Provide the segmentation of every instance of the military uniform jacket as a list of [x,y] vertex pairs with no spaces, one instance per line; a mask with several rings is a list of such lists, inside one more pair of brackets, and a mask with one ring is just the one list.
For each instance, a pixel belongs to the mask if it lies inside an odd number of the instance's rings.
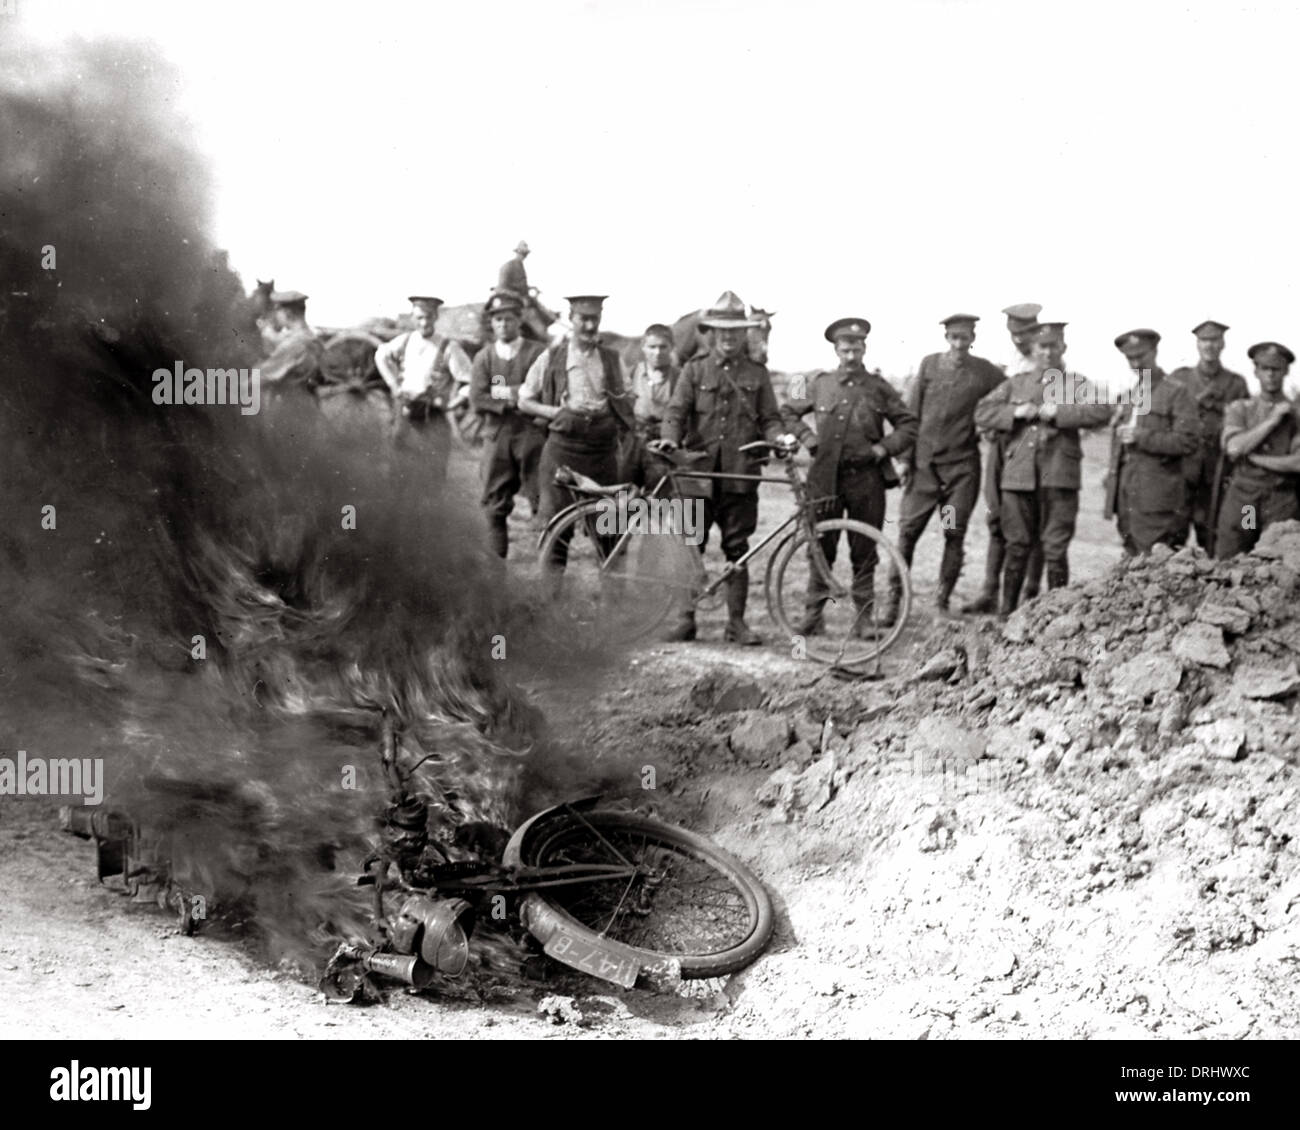
[[979,448],[973,416],[976,406],[991,391],[999,386],[1005,378],[1003,371],[991,362],[971,354],[957,360],[947,354],[931,354],[923,359],[909,394],[908,406],[920,423],[911,462],[915,465],[955,463],[978,458]]
[[1184,467],[1188,478],[1193,481],[1211,477],[1221,448],[1220,440],[1226,405],[1234,401],[1250,398],[1248,384],[1241,375],[1222,367],[1214,376],[1205,375],[1198,366],[1180,368],[1170,374],[1171,378],[1181,382],[1188,390],[1198,412],[1201,440],[1199,449],[1185,460]]
[[[1177,512],[1187,508],[1185,468],[1184,460],[1198,451],[1201,441],[1201,427],[1195,403],[1184,384],[1155,369],[1151,381],[1151,400],[1147,412],[1134,414],[1132,405],[1118,405],[1114,412],[1112,422],[1110,476],[1106,484],[1106,514],[1115,513],[1121,465],[1126,469],[1124,479],[1129,508],[1144,513]],[[1119,442],[1117,428],[1132,421],[1136,423],[1137,431],[1134,443],[1126,448]]]
[[[866,461],[871,446],[878,443],[888,454],[878,467],[887,486],[896,485],[899,480],[891,459],[909,452],[916,439],[917,419],[896,390],[881,376],[864,370],[852,371],[840,369],[816,373],[810,382],[809,397],[789,400],[780,410],[786,428],[806,443],[813,437],[818,445],[807,480],[814,496],[833,496],[838,493],[837,478],[841,462],[851,465]],[[815,412],[816,434],[801,418],[810,412]],[[893,427],[886,435],[885,421]]]
[[[1033,491],[1040,487],[1078,490],[1081,486],[1081,448],[1078,430],[1105,426],[1113,412],[1103,396],[1081,374],[1070,372],[1039,375],[1032,371],[1010,377],[980,402],[975,411],[975,425],[1006,437],[1000,486],[1002,490]],[[1044,404],[1050,399],[1058,405],[1055,421],[1015,419],[1015,407],[1025,403]]]
[[[1272,410],[1274,402],[1258,395],[1230,403],[1225,408],[1222,441],[1225,445],[1229,439],[1242,432],[1251,430],[1264,422]],[[1262,492],[1295,489],[1296,476],[1273,471],[1252,464],[1246,455],[1231,463],[1231,481],[1241,487]],[[1250,454],[1284,456],[1300,447],[1300,404],[1293,403],[1291,417],[1282,420]]]
[[[678,379],[661,430],[662,437],[691,449],[706,450],[713,456],[712,469],[727,473],[758,474],[761,461],[738,450],[743,445],[763,438],[774,443],[782,433],[782,421],[766,367],[745,357],[723,360],[711,353],[687,361]],[[722,490],[731,493],[754,493],[758,483],[722,480]]]

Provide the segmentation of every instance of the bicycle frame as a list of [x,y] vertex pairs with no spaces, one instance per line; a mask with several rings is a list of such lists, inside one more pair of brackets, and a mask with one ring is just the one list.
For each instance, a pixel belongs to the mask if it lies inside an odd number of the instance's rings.
[[[781,484],[789,487],[795,495],[796,507],[779,525],[737,560],[728,563],[715,579],[703,587],[692,589],[694,603],[713,595],[734,574],[745,567],[794,525],[802,525],[814,566],[831,587],[832,595],[843,595],[822,550],[820,540],[814,534],[816,523],[816,506],[830,498],[809,499],[805,482],[791,460],[787,463],[785,475],[780,477],[729,472],[695,471],[685,468],[668,470],[649,492],[640,492],[641,497],[660,498],[665,485],[676,487],[678,479],[707,479],[713,481],[738,481]],[[602,572],[607,572],[625,547],[633,531],[629,528],[620,535],[600,566]],[[699,568],[697,576],[704,571],[697,554],[694,559]],[[685,497],[675,490],[676,497]]]

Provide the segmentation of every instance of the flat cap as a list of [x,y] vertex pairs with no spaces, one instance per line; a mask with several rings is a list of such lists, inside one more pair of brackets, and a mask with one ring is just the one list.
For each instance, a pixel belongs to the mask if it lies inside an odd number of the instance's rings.
[[1130,357],[1140,355],[1159,343],[1161,337],[1159,333],[1152,329],[1146,328],[1139,328],[1118,335],[1114,340],[1114,344],[1121,352]]
[[942,320],[940,324],[945,326],[949,326],[953,324],[969,324],[973,327],[975,323],[980,320],[978,315],[958,313],[949,316]]
[[522,302],[514,294],[497,292],[491,295],[485,307],[485,313],[489,316],[500,313],[507,312],[521,313],[523,308]]
[[1025,330],[1036,324],[1038,316],[1042,310],[1041,305],[1034,303],[1020,303],[1003,308],[1002,313],[1006,315],[1008,329],[1014,331]]
[[1295,363],[1296,358],[1294,353],[1286,346],[1276,342],[1262,342],[1254,345],[1248,350],[1248,357],[1257,364],[1284,363],[1288,366]]
[[1201,323],[1192,329],[1192,333],[1197,337],[1213,337],[1222,336],[1231,327],[1213,320],[1206,320]]
[[573,311],[592,313],[601,313],[603,309],[603,304],[608,295],[571,295],[563,297]]
[[864,340],[871,331],[871,324],[867,319],[863,318],[846,317],[835,320],[825,329],[824,334],[826,340],[834,343],[840,338],[846,338]]
[[286,291],[273,291],[269,296],[269,300],[272,304],[279,305],[288,305],[300,303],[304,303],[308,300],[308,296],[295,290],[290,290]]
[[728,328],[756,328],[762,324],[750,316],[750,310],[735,292],[728,290],[723,292],[712,306],[702,311],[699,324],[704,327],[713,329]]

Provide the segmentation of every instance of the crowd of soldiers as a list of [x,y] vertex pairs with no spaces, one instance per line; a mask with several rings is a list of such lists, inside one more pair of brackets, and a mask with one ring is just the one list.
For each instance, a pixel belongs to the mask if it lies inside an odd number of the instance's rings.
[[[1138,382],[1117,397],[1065,366],[1066,322],[1040,321],[1038,304],[1016,304],[1003,310],[1014,353],[1003,366],[972,354],[979,316],[957,313],[942,320],[946,350],[925,357],[905,396],[863,362],[870,324],[865,318],[839,318],[824,330],[836,364],[806,379],[779,405],[767,367],[748,354],[753,311],[730,290],[700,315],[703,350],[679,365],[668,326],[652,324],[642,337],[642,358],[630,372],[600,337],[604,295],[568,295],[568,335],[550,344],[522,334],[525,316],[554,321],[527,283],[521,243],[484,309],[492,339],[471,359],[460,344],[435,332],[440,299],[411,295],[413,329],[380,347],[374,361],[396,408],[400,442],[420,444],[438,481],[445,476],[451,436],[447,413],[465,400],[485,423],[481,481],[491,549],[503,559],[509,551],[508,518],[521,492],[543,524],[571,500],[555,473],[565,466],[602,484],[655,482],[678,447],[699,454],[695,470],[755,475],[760,459],[742,448],[761,438],[783,459],[802,445],[812,454],[808,482],[820,517],[845,516],[881,527],[889,488],[901,486],[899,549],[908,566],[930,518],[938,513],[943,537],[935,607],[945,617],[962,567],[966,531],[982,489],[988,510],[989,546],[981,592],[959,611],[1007,615],[1041,588],[1067,585],[1082,479],[1081,431],[1111,427],[1105,506],[1129,555],[1195,540],[1207,552],[1226,557],[1249,549],[1269,523],[1300,516],[1300,409],[1282,391],[1294,354],[1278,342],[1259,342],[1248,350],[1261,389],[1252,397],[1243,377],[1220,364],[1227,326],[1209,319],[1194,327],[1198,363],[1168,374],[1158,365],[1159,334],[1150,328],[1127,331],[1113,342]],[[757,481],[725,478],[703,489],[703,550],[714,525],[727,562],[742,558],[759,523]],[[318,359],[320,347],[305,320],[305,295],[289,292],[272,295],[282,338],[261,369],[265,383],[290,382]],[[894,622],[902,579],[891,575],[886,600],[875,608],[875,544],[855,536],[849,543],[858,631]],[[743,567],[728,578],[726,639],[743,645],[762,642],[744,621],[750,581]],[[813,569],[801,631],[819,632],[827,594]],[[694,611],[684,607],[668,638],[695,639]],[[833,563],[838,534],[824,537],[822,549]]]

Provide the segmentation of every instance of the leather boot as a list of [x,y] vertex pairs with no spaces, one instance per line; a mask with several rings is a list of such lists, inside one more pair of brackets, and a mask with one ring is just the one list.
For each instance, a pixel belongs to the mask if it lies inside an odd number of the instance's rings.
[[668,631],[664,637],[664,642],[688,642],[696,639],[696,629],[695,614],[693,609],[688,609],[679,613],[677,621],[673,628]]
[[1069,573],[1068,562],[1064,561],[1047,563],[1046,570],[1046,577],[1049,590],[1067,586],[1069,582]]
[[866,640],[875,640],[892,622],[883,622],[876,613],[874,607],[874,601],[856,603],[856,621],[854,625],[853,633],[856,638]]
[[1021,601],[1026,602],[1036,597],[1040,592],[1044,568],[1044,562],[1041,546],[1036,545],[1031,549],[1026,566]]
[[728,621],[724,634],[724,640],[746,646],[762,645],[763,639],[746,625],[744,618],[749,592],[749,577],[747,569],[739,569],[727,579],[727,597]]
[[824,620],[824,601],[820,601],[814,604],[806,604],[804,616],[797,626],[798,633],[802,635],[817,635],[822,633],[825,627]]
[[491,516],[489,530],[489,545],[493,553],[502,558],[506,558],[508,554],[508,535],[507,518],[500,516]]
[[999,538],[991,538],[986,559],[986,571],[982,589],[979,596],[961,606],[961,612],[965,614],[988,614],[997,612],[1001,578],[1005,556],[1005,541]]
[[1004,568],[1001,604],[999,610],[1000,616],[1004,618],[1010,615],[1018,606],[1021,588],[1025,577],[1025,566],[1023,561],[1009,561]]
[[888,593],[884,605],[880,610],[877,622],[880,626],[892,626],[898,618],[902,596],[902,579],[896,574],[891,571]]
[[946,538],[940,567],[939,584],[936,599],[936,609],[942,615],[948,615],[951,595],[961,571],[963,560],[963,548],[961,542],[953,538]]

